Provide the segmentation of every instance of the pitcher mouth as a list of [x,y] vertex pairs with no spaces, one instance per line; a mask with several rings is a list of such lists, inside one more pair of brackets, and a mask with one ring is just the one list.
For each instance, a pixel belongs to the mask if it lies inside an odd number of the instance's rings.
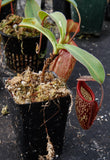
[[[77,92],[78,94],[81,98],[82,99],[87,102],[91,102],[90,103],[95,101],[95,96],[91,88],[83,81],[78,81],[77,88]],[[82,92],[81,91],[81,87],[87,92],[90,97],[90,99],[86,99]]]

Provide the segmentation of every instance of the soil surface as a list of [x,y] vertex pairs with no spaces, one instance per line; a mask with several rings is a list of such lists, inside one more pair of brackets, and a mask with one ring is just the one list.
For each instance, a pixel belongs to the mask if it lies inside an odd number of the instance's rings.
[[[110,108],[109,104],[110,96],[110,21],[104,21],[102,31],[99,37],[89,35],[77,37],[75,41],[80,47],[90,52],[94,55],[103,63],[105,70],[106,76],[104,84],[103,83],[104,89],[104,98],[102,106],[92,127],[88,130],[83,130],[80,126],[77,119],[75,111],[75,106],[74,106],[76,90],[76,80],[79,76],[79,74],[82,75],[88,75],[87,71],[82,65],[77,62],[77,63],[71,76],[67,83],[69,88],[71,89],[74,98],[73,101],[73,106],[72,111],[68,116],[65,135],[65,139],[64,143],[63,152],[60,158],[57,159],[62,160],[110,160]],[[19,149],[18,145],[16,142],[16,136],[13,128],[11,119],[12,113],[11,114],[9,110],[9,114],[0,117],[0,160],[20,160],[20,155],[22,154]],[[2,108],[7,106],[12,105],[9,96],[5,90],[3,81],[9,77],[14,75],[10,70],[5,67],[5,64],[3,60],[3,53],[4,51],[1,45],[0,56],[0,113],[2,110]],[[100,89],[98,85],[94,82],[90,84],[94,91],[96,95],[96,98],[99,103],[100,99]],[[48,48],[47,52],[50,53],[52,49],[50,44],[48,41]]]

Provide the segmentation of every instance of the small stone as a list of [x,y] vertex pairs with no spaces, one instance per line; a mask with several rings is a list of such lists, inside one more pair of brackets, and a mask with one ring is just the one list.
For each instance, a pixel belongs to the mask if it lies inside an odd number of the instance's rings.
[[9,114],[8,110],[8,106],[7,105],[3,107],[1,111],[1,113],[3,116]]

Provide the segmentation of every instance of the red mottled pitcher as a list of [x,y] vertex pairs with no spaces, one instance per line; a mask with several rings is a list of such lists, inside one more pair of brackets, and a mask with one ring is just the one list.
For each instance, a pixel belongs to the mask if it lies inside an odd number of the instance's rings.
[[98,105],[96,101],[95,100],[95,96],[93,92],[89,86],[87,85],[85,81],[87,80],[88,81],[92,80],[91,76],[89,79],[84,77],[83,78],[79,78],[78,80],[77,87],[76,98],[75,103],[75,107],[78,120],[80,124],[83,129],[89,129],[93,123],[100,108],[102,103],[103,97],[103,89],[101,84],[102,94],[102,95],[99,106]]
[[[68,80],[73,70],[76,63],[76,60],[67,50],[61,49],[59,52],[58,56],[56,57],[50,65],[49,68],[49,70],[55,72],[59,78],[61,78],[65,83]],[[79,23],[72,21],[74,20],[69,19],[68,21],[67,19],[67,29],[66,33],[67,33],[65,37],[65,43],[67,40],[68,44],[69,44],[77,46],[77,44],[73,41],[73,37],[80,31],[79,25],[80,25]],[[70,37],[70,33],[71,33],[74,32],[74,34],[72,38]],[[58,39],[57,42],[59,41]]]
[[[66,82],[70,76],[74,68],[76,61],[76,60],[67,50],[61,49],[63,50],[60,50],[59,54],[54,60],[51,64],[49,68],[50,71],[54,71],[57,75],[59,77],[64,81]],[[73,40],[71,43],[76,46],[77,46],[75,42]]]

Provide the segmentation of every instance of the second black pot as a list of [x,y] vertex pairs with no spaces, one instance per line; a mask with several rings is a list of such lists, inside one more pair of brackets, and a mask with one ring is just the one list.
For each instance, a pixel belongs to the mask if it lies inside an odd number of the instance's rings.
[[53,0],[53,11],[59,11],[63,13],[66,17],[67,19],[71,19],[71,12],[70,3],[64,0]]
[[40,43],[39,42],[40,36],[34,37],[30,37],[24,38],[21,40],[16,37],[9,36],[5,34],[2,32],[0,32],[2,36],[3,41],[5,49],[5,53],[6,65],[11,69],[19,73],[23,72],[27,67],[28,66],[33,70],[37,72],[37,71],[42,70],[42,69],[44,62],[46,51],[47,43],[47,39],[44,35],[42,38],[42,41],[40,53],[39,56],[36,52],[36,45]]
[[[8,4],[7,5],[2,7],[1,9],[0,16],[0,21],[6,17],[7,15],[11,13],[11,7],[10,3]],[[17,7],[17,0],[15,0],[12,2],[13,6],[14,14],[16,13]]]

